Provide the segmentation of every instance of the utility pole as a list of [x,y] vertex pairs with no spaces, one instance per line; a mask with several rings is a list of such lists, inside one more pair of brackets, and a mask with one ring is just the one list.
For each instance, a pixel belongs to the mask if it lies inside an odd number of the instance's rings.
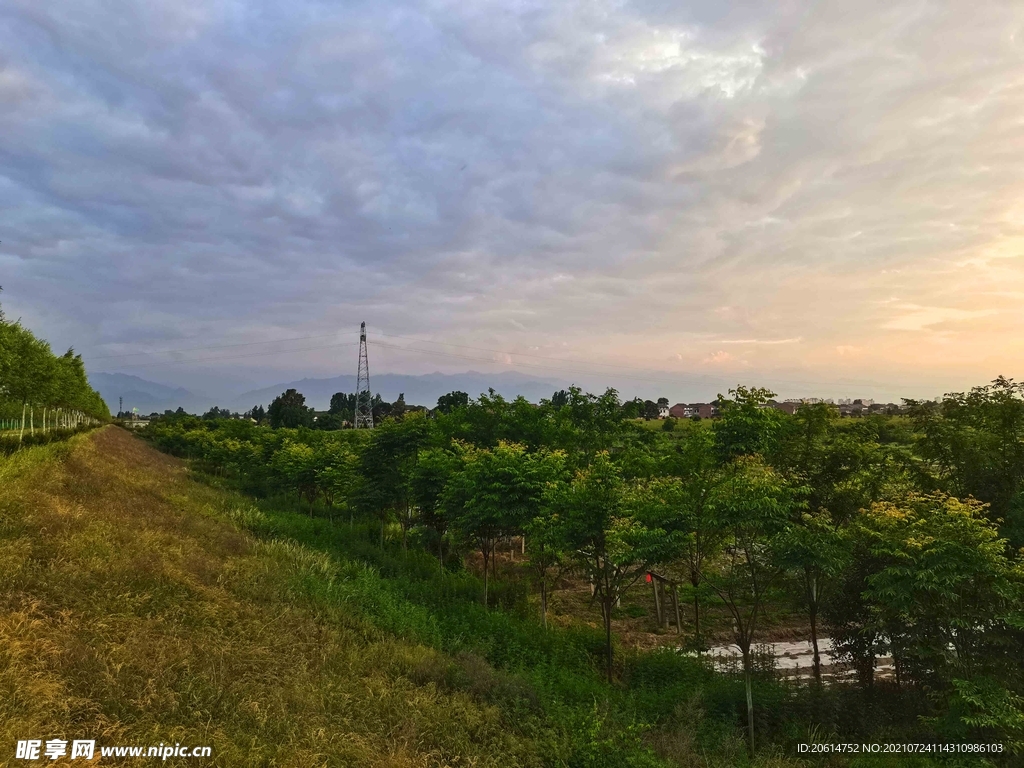
[[365,322],[361,322],[361,327],[357,376],[357,383],[356,402],[354,418],[354,425],[355,429],[364,428],[373,429],[372,403],[370,389],[366,337]]
[[120,416],[123,411],[123,396],[119,396],[119,402],[118,417],[121,417]]

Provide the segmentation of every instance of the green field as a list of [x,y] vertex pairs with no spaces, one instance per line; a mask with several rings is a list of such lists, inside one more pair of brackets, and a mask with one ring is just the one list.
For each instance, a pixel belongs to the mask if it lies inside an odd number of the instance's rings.
[[[496,597],[509,608],[488,610],[479,604],[480,581],[467,570],[439,574],[436,559],[423,550],[377,547],[375,528],[305,515],[305,505],[280,497],[258,501],[231,489],[224,479],[195,474],[124,430],[110,426],[62,443],[28,448],[0,461],[0,751],[0,766],[10,762],[19,739],[95,739],[100,746],[176,743],[211,746],[210,760],[169,758],[167,765],[396,766],[676,766],[933,765],[925,760],[808,762],[797,758],[795,745],[809,739],[836,740],[836,723],[868,716],[873,733],[913,734],[915,723],[877,697],[868,709],[855,691],[795,691],[766,677],[754,686],[761,742],[756,758],[747,756],[743,726],[743,684],[672,652],[633,650],[620,643],[615,684],[608,685],[601,674],[602,637],[592,610],[576,589],[559,596],[557,626],[545,633],[513,583]],[[640,591],[623,603],[623,615],[643,606],[646,596]]]

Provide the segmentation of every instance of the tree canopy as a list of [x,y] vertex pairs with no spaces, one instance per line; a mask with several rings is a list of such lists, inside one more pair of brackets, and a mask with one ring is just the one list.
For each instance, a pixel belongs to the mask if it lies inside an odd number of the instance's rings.
[[67,427],[80,423],[85,419],[105,420],[110,418],[109,410],[100,395],[89,384],[82,358],[71,349],[61,355],[55,355],[47,342],[38,338],[18,321],[8,321],[0,310],[0,418],[25,420],[25,413],[31,411],[33,425],[37,409],[56,413],[50,425]]

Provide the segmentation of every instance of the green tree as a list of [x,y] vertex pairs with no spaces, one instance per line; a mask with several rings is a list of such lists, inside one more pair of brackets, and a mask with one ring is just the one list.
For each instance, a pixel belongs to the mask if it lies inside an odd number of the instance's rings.
[[954,679],[970,680],[988,675],[1020,677],[1018,664],[1007,657],[1006,640],[1019,637],[1017,628],[1024,608],[1018,565],[1007,557],[1006,540],[999,538],[998,528],[985,517],[985,505],[975,500],[959,500],[939,493],[873,504],[857,526],[878,565],[867,578],[866,596],[875,626],[891,635],[887,637],[907,676],[931,686],[948,687]]
[[407,406],[405,402],[404,393],[400,393],[397,399],[392,405],[390,415],[393,418],[399,419],[403,418],[407,410]]
[[720,498],[727,474],[719,465],[711,431],[703,429],[695,429],[688,432],[685,438],[659,457],[657,471],[661,478],[662,490],[660,496],[666,503],[666,524],[674,531],[681,534],[681,554],[686,575],[691,585],[694,614],[694,643],[699,653],[703,646],[700,621],[704,568],[719,553],[725,533],[719,517]]
[[383,549],[386,524],[396,514],[403,530],[403,547],[407,547],[407,534],[411,521],[411,495],[410,482],[417,455],[420,449],[425,446],[429,438],[429,424],[421,414],[414,414],[400,421],[386,420],[373,430],[359,457],[359,473],[361,480],[357,496],[359,505],[380,519],[380,544]]
[[287,487],[297,492],[300,499],[305,498],[309,501],[309,514],[312,518],[314,503],[320,491],[317,474],[317,463],[314,449],[307,444],[287,440],[278,452],[274,454],[273,465]]
[[353,420],[356,404],[356,393],[347,393],[339,392],[332,395],[329,406],[329,413],[340,416],[349,420]]
[[816,682],[821,682],[821,663],[818,636],[819,616],[826,589],[845,567],[848,554],[841,526],[854,512],[871,502],[872,480],[879,476],[879,467],[869,465],[862,442],[846,439],[836,439],[837,410],[827,402],[802,406],[787,423],[777,452],[776,463],[794,489],[804,497],[806,506],[794,506],[792,523],[782,540],[783,560],[798,576],[809,623],[812,648],[812,668]]
[[638,419],[643,417],[645,410],[645,404],[643,399],[639,398],[635,398],[622,404],[622,418],[627,419]]
[[305,405],[305,397],[294,389],[289,389],[274,399],[267,410],[267,417],[272,428],[296,428],[300,426],[312,426],[312,410]]
[[758,457],[746,456],[735,460],[728,469],[726,481],[721,486],[717,508],[723,549],[713,568],[704,570],[704,578],[726,607],[733,621],[733,637],[742,654],[747,703],[748,729],[751,754],[755,750],[752,690],[752,665],[751,646],[763,619],[772,588],[785,569],[779,561],[779,552],[793,503],[784,479]]
[[759,455],[770,457],[773,453],[782,431],[785,414],[766,405],[776,394],[765,388],[751,388],[739,386],[728,391],[732,398],[718,395],[719,418],[714,425],[714,432],[717,448],[722,459],[727,461],[740,456]]
[[550,413],[550,427],[546,438],[551,447],[585,455],[589,455],[615,447],[627,433],[623,423],[622,409],[616,390],[608,389],[601,395],[586,394],[579,387],[572,387],[567,391],[564,404],[558,408],[552,403],[543,403]]
[[410,487],[414,501],[418,510],[418,522],[433,532],[436,539],[439,567],[443,573],[444,561],[444,540],[449,524],[449,517],[444,510],[444,492],[451,478],[461,469],[463,453],[439,447],[428,447],[418,453],[410,476]]
[[523,515],[525,522],[523,526],[524,548],[528,558],[528,563],[539,591],[542,626],[546,631],[549,596],[553,585],[565,561],[565,554],[556,516],[552,515],[545,502],[547,490],[565,477],[566,455],[563,451],[550,452],[545,450],[534,455],[527,469],[530,474],[530,493],[524,497]]
[[1024,546],[1024,384],[1000,376],[989,385],[972,388],[969,392],[947,394],[939,405],[908,400],[911,415],[922,437],[918,446],[920,453],[929,463],[934,479],[934,487],[960,497],[972,496],[989,504],[992,519],[1004,521],[1005,532],[1016,546]]
[[808,615],[812,648],[812,670],[816,682],[821,683],[821,661],[818,636],[819,620],[825,585],[843,572],[850,556],[843,531],[827,513],[822,511],[813,512],[803,511],[784,531],[778,541],[779,557],[781,562],[797,573],[802,584],[803,602]]
[[463,466],[448,482],[443,495],[445,508],[453,525],[475,544],[482,556],[484,576],[483,602],[486,607],[488,598],[488,571],[498,538],[520,534],[526,525],[537,516],[546,479],[543,457],[528,453],[524,445],[502,442],[492,449],[466,448],[463,457]]
[[626,481],[607,453],[597,453],[590,466],[578,471],[571,480],[553,483],[547,491],[547,506],[556,517],[560,546],[577,570],[589,580],[594,589],[594,596],[601,608],[605,632],[606,672],[610,682],[613,674],[612,611],[624,590],[638,581],[654,564],[667,561],[677,553],[678,537],[665,530],[662,516],[664,504],[652,503],[651,489],[642,481]]
[[314,460],[316,484],[329,510],[333,510],[340,500],[348,506],[348,500],[352,495],[357,484],[358,455],[348,445],[326,442],[315,449]]
[[438,397],[436,408],[441,414],[449,414],[456,409],[461,408],[466,408],[469,403],[469,397],[467,393],[459,391],[454,391]]

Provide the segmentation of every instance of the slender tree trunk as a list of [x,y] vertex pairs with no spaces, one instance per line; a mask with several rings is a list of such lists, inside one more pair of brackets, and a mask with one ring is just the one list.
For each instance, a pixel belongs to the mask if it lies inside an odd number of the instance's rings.
[[34,438],[34,408],[30,407],[29,411],[30,421],[30,433]]
[[542,622],[542,626],[545,631],[547,630],[547,589],[546,578],[542,575],[540,584],[541,590],[541,600]]
[[488,570],[489,558],[490,542],[486,542],[482,548],[483,562],[484,587],[483,598],[483,603],[486,610],[488,607]]
[[607,594],[602,601],[604,609],[604,617],[606,641],[606,665],[607,679],[609,683],[613,683],[613,653],[611,627],[611,615],[613,599],[610,594]]
[[702,644],[700,622],[700,609],[699,594],[698,589],[699,583],[696,579],[691,579],[691,583],[694,589],[693,603],[694,609],[694,637],[698,658],[702,652]]
[[673,603],[675,616],[676,630],[676,634],[681,634],[682,630],[678,594],[678,589],[677,585],[673,585],[672,589]]
[[662,609],[659,596],[658,582],[652,573],[651,580],[653,591],[656,613],[656,618],[657,626],[660,627],[662,622]]
[[25,422],[25,416],[27,407],[27,403],[23,403],[23,408],[22,415],[20,423],[19,440],[19,447],[22,442],[23,438]]
[[750,650],[748,643],[740,649],[743,656],[744,676],[746,696],[748,728],[750,753],[752,757],[755,752],[754,723],[753,705],[752,698],[752,680]]
[[385,520],[383,516],[381,517],[380,540],[380,547],[383,551],[384,545],[384,538]]
[[439,573],[443,576],[444,570],[443,547],[443,536],[439,534],[438,548]]
[[813,674],[816,682],[820,687],[821,683],[821,664],[817,632],[817,614],[818,610],[817,589],[817,584],[816,577],[805,570],[805,578],[807,586],[809,615],[812,646],[813,650]]

